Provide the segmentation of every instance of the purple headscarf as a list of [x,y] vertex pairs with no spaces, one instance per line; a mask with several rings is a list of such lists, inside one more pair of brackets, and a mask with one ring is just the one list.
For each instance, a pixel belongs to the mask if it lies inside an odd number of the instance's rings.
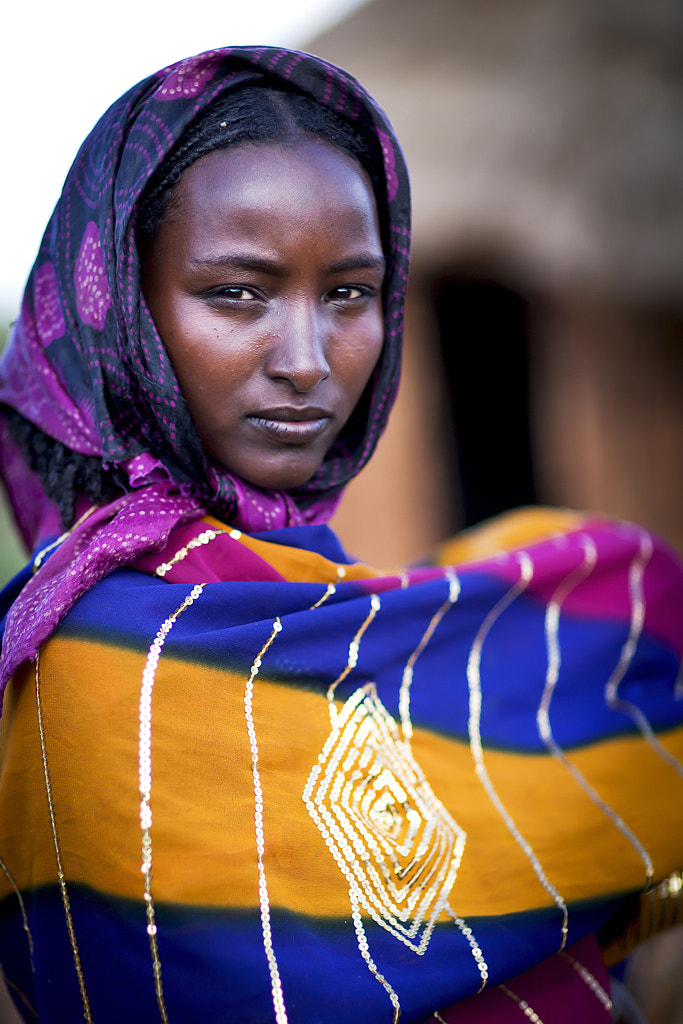
[[[260,47],[215,49],[172,65],[133,87],[105,113],[79,151],[47,229],[25,291],[21,312],[0,365],[0,400],[74,451],[102,458],[105,467],[120,466],[127,472],[131,493],[99,510],[78,527],[25,587],[8,616],[1,670],[2,682],[47,639],[76,598],[115,567],[164,544],[172,528],[210,506],[239,529],[255,531],[326,521],[336,506],[343,486],[369,461],[397,392],[410,233],[409,184],[402,155],[387,119],[355,79],[318,58],[287,50]],[[363,434],[350,438],[341,433],[312,480],[291,493],[259,490],[207,461],[167,354],[142,296],[135,233],[137,204],[148,181],[191,122],[214,98],[264,78],[293,87],[378,137],[383,155],[385,194],[376,197],[388,220],[387,271],[384,292],[385,341],[372,381],[369,412]],[[0,437],[0,461],[17,522],[30,546],[56,529],[56,510],[18,454],[5,429]]]

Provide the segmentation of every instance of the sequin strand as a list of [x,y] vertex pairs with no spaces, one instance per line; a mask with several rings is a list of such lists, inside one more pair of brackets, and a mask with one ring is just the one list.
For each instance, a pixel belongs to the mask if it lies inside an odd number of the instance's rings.
[[608,994],[600,983],[590,971],[567,951],[561,951],[560,955],[569,963],[594,994],[608,1012],[612,1013],[612,1001]]
[[500,798],[487,771],[484,760],[480,729],[482,699],[481,676],[481,665],[482,649],[487,636],[496,621],[512,602],[527,588],[533,577],[533,563],[525,551],[519,554],[520,575],[518,580],[487,614],[476,636],[469,655],[467,667],[467,676],[470,693],[469,721],[468,726],[471,752],[475,763],[475,771],[492,803],[502,818],[511,834],[529,860],[538,880],[562,913],[561,938],[560,949],[565,948],[568,931],[568,909],[565,900],[547,877],[533,849],[521,833]]
[[38,726],[49,816],[57,867],[58,880],[70,943],[81,996],[84,1018],[88,1024],[93,1024],[90,1006],[77,942],[61,855],[61,849],[56,819],[51,781],[49,771],[40,686],[40,653],[35,656],[35,686]]
[[540,1017],[526,1001],[522,999],[515,993],[505,985],[501,984],[499,988],[504,994],[517,1004],[519,1008],[530,1021],[534,1024],[544,1024]]
[[381,606],[380,599],[376,594],[372,594],[370,600],[370,610],[349,645],[347,663],[342,672],[330,686],[327,692],[327,697],[329,704],[329,711],[332,724],[334,725],[337,713],[333,702],[336,689],[347,677],[357,664],[361,640],[368,627],[375,617]]
[[432,617],[425,631],[418,644],[408,659],[403,672],[399,700],[399,712],[404,739],[408,742],[412,737],[412,726],[410,718],[410,691],[412,684],[415,663],[430,641],[437,627],[445,615],[456,602],[460,592],[460,583],[452,569],[446,569],[445,577],[449,585],[448,596],[437,611]]
[[[244,694],[245,718],[250,748],[254,795],[254,814],[259,884],[259,902],[264,949],[269,969],[274,1010],[277,1024],[287,1024],[287,1014],[277,960],[273,944],[270,916],[270,906],[264,860],[265,849],[263,792],[261,783],[259,767],[259,752],[253,713],[254,681],[262,665],[262,659],[283,628],[280,618],[276,617],[269,637],[252,663]],[[319,600],[314,603],[309,610],[314,610],[324,604],[336,591],[336,583],[329,583]],[[343,579],[346,571],[342,565],[337,570],[337,583]]]
[[22,926],[27,938],[29,949],[29,954],[32,974],[35,978],[34,951],[34,945],[25,905],[21,892],[15,880],[9,870],[3,858],[0,856],[0,867],[8,882],[12,888],[18,900],[22,921]]
[[401,1009],[399,998],[394,989],[378,969],[373,960],[369,951],[369,947],[363,924],[359,906],[357,885],[351,884],[349,893],[352,910],[352,917],[356,934],[359,951],[370,972],[383,987],[387,993],[394,1009],[393,1024],[397,1024],[400,1017]]
[[270,975],[274,1010],[277,1024],[287,1024],[287,1017],[279,971],[272,940],[269,898],[264,863],[264,830],[263,825],[264,803],[259,768],[259,754],[253,715],[253,682],[261,666],[263,657],[283,627],[279,616],[273,623],[271,634],[253,662],[247,682],[244,695],[245,717],[250,747],[254,795],[254,814],[259,882],[259,898],[263,941]]
[[[409,744],[412,737],[412,725],[410,717],[410,691],[412,686],[415,664],[431,640],[442,619],[457,601],[460,593],[460,582],[452,568],[447,568],[444,575],[448,583],[448,596],[432,617],[418,644],[409,657],[403,672],[399,700],[399,711],[404,739]],[[488,980],[488,966],[473,931],[459,915],[447,905],[446,910],[469,945],[481,979],[478,993],[483,990]]]
[[584,534],[581,539],[584,556],[582,563],[568,575],[555,591],[546,607],[545,626],[547,665],[545,685],[536,717],[538,733],[547,750],[562,764],[592,801],[611,821],[638,853],[645,867],[647,886],[652,883],[654,872],[652,858],[636,835],[619,814],[603,800],[583,774],[568,758],[553,736],[550,720],[550,706],[559,677],[561,665],[561,652],[559,640],[559,627],[562,604],[572,590],[582,582],[593,570],[597,561],[597,550],[591,538]]
[[169,1024],[163,991],[161,963],[158,948],[154,903],[151,889],[152,881],[152,816],[151,801],[152,779],[151,745],[152,697],[161,651],[167,637],[178,618],[202,593],[206,584],[196,584],[183,602],[161,625],[149,649],[142,677],[139,708],[139,740],[138,749],[139,771],[140,819],[142,847],[142,860],[141,869],[144,887],[143,895],[145,903],[147,922],[146,928],[149,940],[155,989],[160,1016],[164,1024]]
[[[683,765],[664,746],[655,734],[645,714],[635,704],[620,697],[618,693],[619,686],[635,653],[645,620],[644,573],[653,552],[653,543],[650,534],[644,530],[640,530],[639,549],[629,569],[629,593],[631,601],[631,618],[629,635],[623,647],[621,657],[605,688],[605,698],[608,705],[612,710],[626,714],[630,717],[652,749],[676,771],[679,775],[683,775]],[[651,874],[648,881],[650,885],[653,879]],[[683,674],[683,663],[680,672]]]
[[184,559],[193,550],[199,547],[204,546],[226,533],[226,531],[218,531],[211,529],[207,529],[190,540],[185,546],[181,548],[171,557],[167,561],[160,564],[155,570],[155,575],[162,578],[178,563]]
[[[397,1024],[401,1011],[400,1003],[397,993],[376,966],[371,956],[359,907],[359,894],[356,883],[352,881],[349,888],[349,894],[352,910],[352,915],[359,951],[370,972],[382,986],[388,994],[394,1010],[393,1024]],[[372,594],[370,598],[370,609],[349,645],[347,663],[343,670],[327,691],[331,724],[334,730],[338,719],[338,712],[334,704],[334,695],[337,688],[357,665],[361,641],[367,629],[381,608],[379,595]],[[347,874],[342,865],[338,866]]]
[[452,918],[461,933],[467,941],[481,978],[480,984],[477,994],[481,993],[486,986],[489,977],[488,970],[488,966],[478,942],[471,928],[467,925],[466,921],[459,917],[451,907],[447,906],[447,911]]

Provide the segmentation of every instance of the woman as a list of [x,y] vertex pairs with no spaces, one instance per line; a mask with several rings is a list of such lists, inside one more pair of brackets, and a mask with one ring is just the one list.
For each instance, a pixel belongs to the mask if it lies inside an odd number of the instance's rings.
[[520,514],[445,547],[432,566],[387,575],[350,560],[325,525],[346,483],[368,460],[387,419],[397,385],[409,234],[407,177],[390,125],[358,84],[346,74],[304,54],[261,48],[211,51],[140,82],[103,116],[76,159],[45,237],[1,371],[3,473],[24,536],[38,554],[7,591],[2,668],[6,690],[0,791],[2,910],[0,957],[17,1005],[27,1021],[116,1020],[357,1021],[609,1019],[610,1001],[595,934],[625,908],[624,895],[649,888],[680,867],[683,712],[676,700],[682,641],[683,578],[677,562],[642,530],[567,513]]

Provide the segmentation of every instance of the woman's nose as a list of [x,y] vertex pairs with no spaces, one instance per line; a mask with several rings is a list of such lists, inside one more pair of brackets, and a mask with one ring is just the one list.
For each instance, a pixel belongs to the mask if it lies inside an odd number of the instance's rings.
[[272,379],[284,379],[291,383],[297,393],[310,392],[323,380],[329,376],[330,369],[326,356],[325,332],[322,314],[305,304],[297,305],[288,309],[276,338],[272,341],[268,356],[267,369],[268,376]]

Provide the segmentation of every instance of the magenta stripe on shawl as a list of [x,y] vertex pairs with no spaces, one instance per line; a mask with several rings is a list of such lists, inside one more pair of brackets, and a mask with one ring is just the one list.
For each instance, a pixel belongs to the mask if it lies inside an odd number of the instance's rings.
[[[162,576],[167,582],[192,584],[209,581],[284,582],[284,577],[256,553],[226,532],[210,542],[208,547],[201,546],[193,548],[190,557],[179,560]],[[171,543],[160,551],[146,553],[134,562],[134,568],[152,574],[159,566],[208,529],[205,523],[196,522],[174,529]]]
[[[663,642],[678,654],[683,654],[683,637],[680,632],[680,612],[675,603],[668,600],[668,593],[677,589],[681,559],[665,542],[637,525],[596,518],[586,519],[579,528],[526,545],[533,564],[533,576],[526,590],[528,596],[535,596],[544,604],[557,597],[558,583],[577,573],[576,582],[561,597],[563,613],[601,620],[610,619],[628,625],[634,613],[634,602],[643,601],[644,625],[650,636]],[[512,585],[519,580],[521,551],[516,551],[467,566],[464,571],[475,571],[478,566]],[[583,577],[580,571],[590,549],[594,551],[595,561]]]
[[[612,1014],[579,971],[582,966],[596,981],[609,998],[609,978],[594,935],[590,935],[570,948],[565,956],[559,954],[509,981],[505,987],[514,995],[509,995],[501,988],[492,989],[438,1012],[445,1024],[508,1024],[512,1021],[537,1020],[550,1024],[609,1024]],[[537,1016],[532,1017],[515,1001],[514,996],[528,1006]],[[433,1016],[428,1019],[430,1024],[438,1020]]]

